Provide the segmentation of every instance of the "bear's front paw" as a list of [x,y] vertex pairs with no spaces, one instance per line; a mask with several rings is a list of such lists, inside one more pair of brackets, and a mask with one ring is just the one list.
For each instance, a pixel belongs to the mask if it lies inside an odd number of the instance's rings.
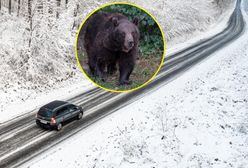
[[102,78],[98,78],[103,82],[105,82],[105,78],[104,77],[100,77]]
[[133,82],[126,80],[122,80],[124,81],[121,81],[120,80],[119,85],[131,85],[132,83]]

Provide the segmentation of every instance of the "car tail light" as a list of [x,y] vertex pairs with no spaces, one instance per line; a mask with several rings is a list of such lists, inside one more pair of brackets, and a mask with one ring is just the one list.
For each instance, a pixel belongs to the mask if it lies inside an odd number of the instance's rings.
[[57,123],[56,122],[55,118],[51,118],[51,123],[53,124]]

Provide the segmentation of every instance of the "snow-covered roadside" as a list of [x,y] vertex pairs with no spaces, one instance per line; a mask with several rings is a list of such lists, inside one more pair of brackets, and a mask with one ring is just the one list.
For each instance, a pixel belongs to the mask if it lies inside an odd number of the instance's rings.
[[200,31],[196,31],[191,34],[186,34],[181,37],[182,38],[176,39],[178,38],[172,39],[173,40],[167,42],[167,47],[166,54],[169,55],[179,51],[185,48],[198,42],[211,37],[217,34],[225,29],[228,23],[228,21],[235,7],[236,3],[232,3],[227,10],[223,11],[223,14],[218,19],[215,23],[210,26],[209,27],[206,31],[202,32]]
[[[2,101],[1,107],[0,118],[0,124],[4,123],[12,118],[16,118],[21,116],[24,114],[28,114],[32,110],[36,109],[45,104],[54,100],[66,100],[94,87],[90,82],[85,79],[86,80],[81,80],[85,78],[79,71],[80,76],[76,78],[71,78],[62,83],[59,83],[56,87],[55,85],[53,90],[46,90],[45,88],[40,91],[30,90],[24,90],[18,91],[19,87],[17,83],[12,89],[12,90],[6,93],[1,93],[1,96],[0,101]],[[10,101],[3,98],[8,98],[10,93],[11,94],[16,95],[15,99]],[[12,96],[10,99],[13,98]]]
[[[232,167],[246,168],[248,164],[248,95],[248,30],[244,34],[232,44],[217,52],[210,57],[165,86],[141,99],[81,131],[81,132],[27,163],[22,167],[43,167],[47,165],[55,167],[128,167],[219,167],[227,168]],[[248,18],[246,14],[246,23]]]
[[[19,67],[25,71],[25,66],[22,67],[22,58],[18,59],[19,56],[17,51],[22,49],[23,43],[22,39],[20,32],[25,29],[25,26],[23,25],[24,21],[20,21],[16,22],[10,20],[7,22],[2,22],[3,30],[1,30],[0,39],[5,39],[0,42],[0,50],[10,52],[7,61],[11,63],[12,61],[16,63],[16,65],[13,64],[10,71],[8,64],[6,64],[5,53],[0,54],[0,58],[1,62],[0,65],[4,72],[2,72],[0,77],[2,80],[0,91],[0,124],[16,116],[18,116],[28,112],[32,109],[42,105],[55,99],[65,99],[70,96],[81,93],[88,88],[93,86],[84,76],[79,70],[72,70],[75,75],[73,77],[66,80],[62,82],[57,82],[55,85],[52,81],[50,86],[42,85],[35,89],[36,84],[31,82],[22,83],[25,77],[17,75],[21,72],[15,69]],[[215,24],[210,27],[211,29],[215,26],[214,30],[210,30],[212,34],[208,33],[210,32],[204,33],[200,31],[196,31],[193,35],[198,37],[193,39],[189,40],[182,44],[174,45],[174,43],[170,42],[168,47],[169,51],[167,54],[171,53],[192,44],[193,43],[216,33],[222,30],[225,26],[234,6],[234,3],[223,13],[217,22],[218,26]],[[42,66],[46,65],[43,58],[37,58],[32,58],[28,62],[33,67],[26,67],[29,69],[34,69],[33,76],[39,76],[40,72],[36,70],[36,65],[38,61],[34,59],[40,59],[43,61]],[[65,73],[70,72],[71,67],[67,65],[62,70],[64,74],[60,72],[61,78],[63,78]],[[148,9],[149,10],[150,6],[140,1],[138,4]],[[181,35],[185,39],[189,38],[189,35]],[[168,6],[172,8],[174,3],[169,3]],[[63,63],[63,59],[62,57],[57,61]],[[164,6],[168,5],[160,2],[158,4]],[[201,10],[204,5],[197,5],[202,7],[196,10]],[[10,46],[15,46],[15,49],[8,48]],[[163,20],[163,27],[167,27]],[[188,8],[184,11],[190,13]],[[13,74],[12,69],[17,72]],[[17,61],[13,61],[12,55],[14,55],[14,60]],[[57,76],[53,81],[60,77]],[[54,75],[51,75],[50,78],[54,77]],[[50,64],[50,68],[54,68]],[[16,43],[12,44],[13,40]],[[10,29],[7,27],[14,27]],[[53,62],[55,60],[51,57]],[[159,5],[155,7],[159,8]],[[49,78],[48,74],[46,78]]]

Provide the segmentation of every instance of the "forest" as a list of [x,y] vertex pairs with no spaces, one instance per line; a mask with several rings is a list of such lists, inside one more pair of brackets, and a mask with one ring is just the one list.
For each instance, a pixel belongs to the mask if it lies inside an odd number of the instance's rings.
[[[0,0],[0,27],[1,31],[0,35],[1,43],[0,52],[1,58],[7,67],[8,71],[3,75],[9,77],[0,84],[5,85],[15,81],[30,89],[37,89],[43,86],[50,87],[57,82],[63,81],[75,75],[76,64],[74,50],[74,44],[76,33],[81,22],[77,21],[84,17],[79,14],[80,6],[79,1],[59,0]],[[25,82],[31,82],[30,86],[26,86]],[[81,6],[85,6],[82,3]]]

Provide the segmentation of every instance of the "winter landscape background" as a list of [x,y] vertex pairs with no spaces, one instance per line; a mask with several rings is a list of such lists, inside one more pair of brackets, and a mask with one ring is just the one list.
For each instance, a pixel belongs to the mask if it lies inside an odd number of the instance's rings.
[[[1,69],[0,78],[0,113],[1,117],[0,122],[14,116],[21,111],[26,113],[31,109],[46,103],[56,98],[64,98],[93,86],[92,85],[79,70],[75,59],[74,46],[77,31],[79,26],[86,16],[96,8],[105,3],[115,2],[114,1],[56,0],[1,0],[0,21],[0,65]],[[193,37],[216,23],[221,18],[227,15],[228,10],[233,6],[234,0],[190,0],[185,2],[180,0],[157,1],[154,4],[151,0],[140,1],[127,1],[137,4],[155,16],[158,21],[161,25],[165,33],[168,49],[177,44]]]
[[[232,43],[213,54],[208,58],[158,90],[149,93],[139,100],[102,119],[40,155],[27,163],[22,167],[44,167],[48,165],[52,167],[139,167],[186,167],[247,168],[248,146],[248,125],[247,121],[248,111],[248,47],[248,33],[247,26],[241,36]],[[30,110],[55,99],[65,99],[93,86],[82,74],[77,66],[74,51],[74,44],[78,26],[81,22],[91,11],[105,3],[115,1],[64,1],[46,0],[38,1],[20,0],[21,4],[18,16],[18,1],[12,1],[13,8],[8,9],[9,0],[0,0],[1,4],[0,25],[0,65],[1,69],[0,78],[0,123]],[[148,0],[130,1],[144,8],[155,16],[164,30],[167,42],[168,54],[172,53],[203,39],[213,35],[224,29],[235,5],[235,0],[169,0],[152,2]],[[243,0],[242,7],[246,24],[248,20],[248,2]],[[32,2],[32,18],[28,10],[28,2]],[[36,2],[42,3],[42,7],[38,10]],[[32,21],[32,27],[30,30],[30,17]]]

